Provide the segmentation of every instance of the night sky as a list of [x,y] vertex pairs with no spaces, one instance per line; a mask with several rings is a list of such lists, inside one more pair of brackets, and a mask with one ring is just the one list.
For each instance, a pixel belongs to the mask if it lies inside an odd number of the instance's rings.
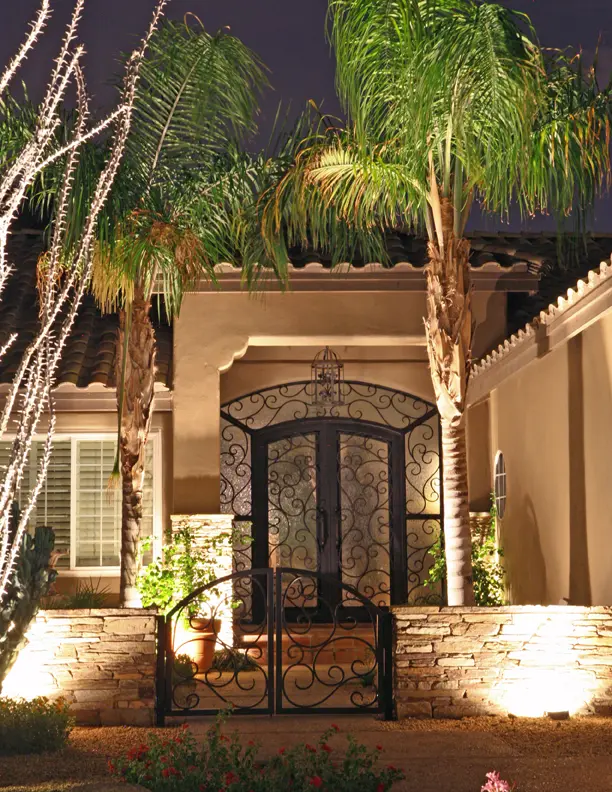
[[[170,0],[168,17],[179,19],[188,11],[197,14],[211,32],[224,25],[259,54],[270,70],[270,81],[274,89],[265,99],[260,124],[264,134],[269,130],[279,99],[299,110],[310,97],[321,103],[328,113],[339,113],[334,94],[334,65],[323,33],[327,0]],[[117,69],[117,54],[130,49],[145,28],[154,4],[152,0],[88,0],[80,34],[87,47],[86,71],[89,87],[99,108],[112,104],[114,93],[108,83]],[[571,45],[592,53],[601,34],[600,62],[606,78],[612,70],[612,0],[513,0],[507,5],[529,14],[545,46],[561,47]],[[47,34],[21,74],[34,99],[38,98],[49,72],[50,61],[57,51],[62,29],[73,5],[72,0],[51,0],[55,12]],[[27,24],[38,6],[37,0],[1,0],[2,24],[0,28],[0,63],[5,63],[23,37]],[[596,230],[612,232],[612,201],[608,199],[598,204],[594,226]],[[473,222],[480,228],[495,228],[500,225],[493,219],[478,218]],[[534,228],[548,227],[547,221],[537,220]]]

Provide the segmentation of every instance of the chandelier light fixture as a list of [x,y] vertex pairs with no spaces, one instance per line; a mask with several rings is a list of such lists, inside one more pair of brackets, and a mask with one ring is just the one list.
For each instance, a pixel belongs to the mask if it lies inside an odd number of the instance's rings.
[[312,401],[314,405],[334,406],[343,404],[342,386],[344,379],[344,365],[335,352],[327,346],[315,355],[311,365]]

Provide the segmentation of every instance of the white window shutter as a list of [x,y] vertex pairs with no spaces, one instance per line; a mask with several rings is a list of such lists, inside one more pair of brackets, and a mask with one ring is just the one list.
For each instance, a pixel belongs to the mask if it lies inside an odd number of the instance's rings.
[[[121,539],[121,488],[109,489],[108,485],[114,464],[116,440],[111,434],[101,439],[76,436],[55,440],[46,482],[40,494],[29,527],[48,525],[54,529],[56,540],[55,547],[63,553],[57,567],[66,569],[70,567],[71,525],[74,524],[75,568],[119,567]],[[143,498],[142,538],[153,535],[154,517],[154,448],[155,436],[151,435],[146,451],[146,467]],[[34,483],[43,447],[43,440],[33,442],[29,467],[25,473],[18,502],[22,508]],[[12,441],[2,441],[0,445],[0,476],[8,464]],[[73,442],[75,447],[76,470],[72,471],[71,452]],[[150,552],[145,555],[144,562],[148,563],[152,556]]]

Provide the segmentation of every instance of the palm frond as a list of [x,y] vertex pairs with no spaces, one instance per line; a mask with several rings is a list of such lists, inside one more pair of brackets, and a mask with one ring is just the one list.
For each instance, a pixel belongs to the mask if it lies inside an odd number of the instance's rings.
[[455,236],[463,236],[474,199],[488,211],[505,215],[515,201],[524,212],[549,211],[563,214],[578,206],[583,214],[609,173],[610,89],[600,89],[594,76],[582,70],[580,60],[565,53],[545,54],[528,18],[495,3],[466,0],[330,0],[327,30],[336,55],[338,92],[347,116],[346,128],[331,133],[326,129],[304,140],[294,164],[267,195],[264,229],[269,255],[285,258],[287,245],[317,243],[328,249],[338,241],[341,255],[360,237],[367,244],[368,231],[427,229],[430,238],[440,240],[440,204],[452,205]]

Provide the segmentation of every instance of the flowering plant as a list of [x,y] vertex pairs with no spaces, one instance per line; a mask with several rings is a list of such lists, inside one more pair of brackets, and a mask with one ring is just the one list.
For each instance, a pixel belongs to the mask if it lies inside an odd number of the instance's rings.
[[514,784],[512,786],[506,781],[500,778],[499,773],[494,771],[486,774],[487,781],[484,786],[481,787],[481,792],[512,792],[516,788]]
[[322,734],[316,745],[302,744],[289,748],[281,747],[276,755],[264,763],[257,760],[258,745],[251,741],[243,746],[238,734],[225,735],[222,730],[223,722],[221,718],[208,731],[201,747],[185,724],[173,737],[151,734],[148,743],[133,747],[124,758],[109,763],[109,770],[129,782],[141,785],[154,792],[287,792],[311,792],[315,790],[339,792],[388,792],[396,781],[403,779],[404,774],[393,766],[377,767],[382,747],[371,751],[349,736],[346,751],[340,752],[328,743],[339,729],[333,726]]

